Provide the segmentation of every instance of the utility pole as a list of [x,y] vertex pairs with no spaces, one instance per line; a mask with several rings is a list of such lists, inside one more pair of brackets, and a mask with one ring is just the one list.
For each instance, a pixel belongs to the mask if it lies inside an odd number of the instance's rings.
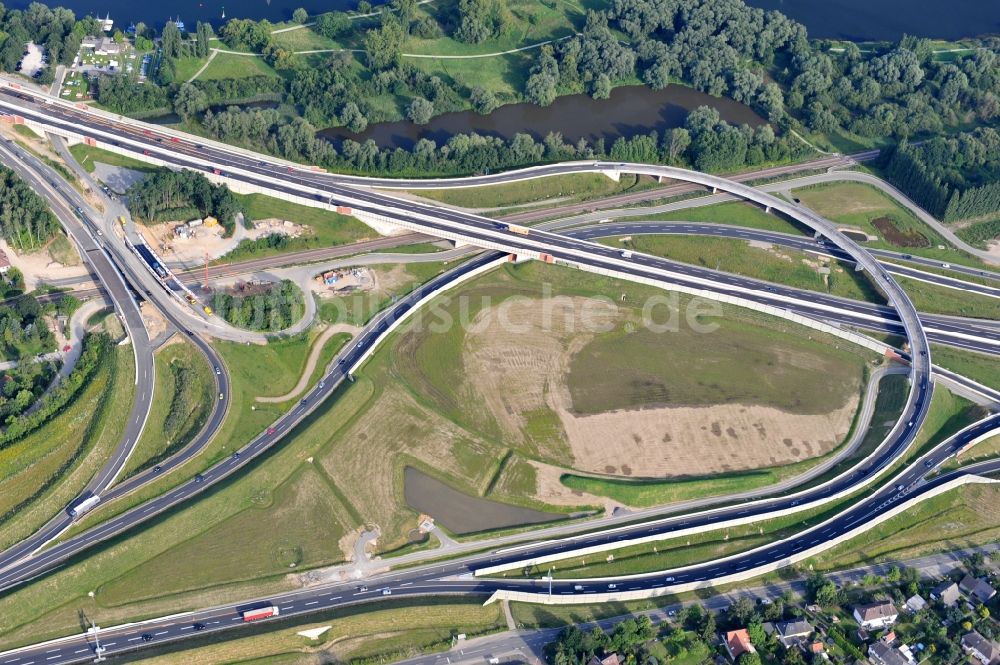
[[204,276],[203,287],[206,293],[209,289],[209,256],[207,250],[204,253]]

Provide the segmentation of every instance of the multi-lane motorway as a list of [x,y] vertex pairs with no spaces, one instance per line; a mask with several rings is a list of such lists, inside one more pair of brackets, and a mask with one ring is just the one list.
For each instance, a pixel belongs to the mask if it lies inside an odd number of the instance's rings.
[[[675,570],[617,578],[547,581],[531,579],[501,579],[473,576],[476,569],[534,555],[555,554],[595,544],[627,541],[643,529],[627,529],[540,544],[530,550],[521,549],[509,554],[490,553],[457,561],[391,573],[365,581],[365,587],[343,583],[323,585],[297,591],[101,630],[99,639],[109,655],[185,639],[197,634],[232,630],[243,624],[240,611],[273,603],[286,619],[378,600],[434,595],[471,594],[486,596],[505,591],[536,593],[543,602],[550,593],[555,596],[601,597],[611,592],[625,598],[631,592],[654,589],[669,593],[671,588],[695,582],[710,586],[711,580],[780,562],[852,530],[901,503],[914,500],[962,476],[994,474],[1000,472],[1000,459],[922,479],[934,467],[983,433],[1000,429],[1000,414],[964,430],[938,446],[893,479],[892,484],[877,491],[844,512],[789,539],[728,558]],[[2,665],[31,665],[81,662],[93,658],[93,635],[78,635],[60,640],[0,654]],[[672,518],[663,532],[689,528],[699,520],[715,521],[712,514]]]
[[[717,274],[703,276],[682,265],[644,255],[622,256],[620,252],[576,237],[533,230],[527,237],[500,230],[492,220],[360,189],[354,180],[298,170],[278,160],[187,140],[176,143],[141,127],[51,102],[19,99],[22,93],[4,89],[0,103],[57,133],[79,136],[82,131],[112,146],[173,165],[202,170],[225,168],[224,177],[284,195],[340,202],[414,230],[530,257],[546,254],[563,263],[632,279],[673,286],[685,280],[701,289],[719,279]],[[864,268],[893,305],[912,350],[912,388],[901,420],[876,452],[857,467],[824,484],[784,497],[772,498],[578,537],[571,543],[543,543],[519,549],[516,557],[539,557],[571,547],[675,531],[717,524],[728,519],[764,518],[778,511],[798,512],[855,491],[883,474],[912,443],[931,399],[930,356],[926,337],[909,299],[874,258],[838,232],[831,223],[783,201],[729,181],[660,166],[654,173],[716,187],[775,208],[811,227]],[[373,347],[396,318],[426,295],[454,282],[454,275],[441,276],[383,315],[345,349],[341,363],[298,406],[234,456],[163,495],[0,573],[0,589],[12,587],[91,545],[130,528],[183,501],[236,472],[294,427],[346,378],[346,370]],[[672,574],[642,576],[625,582],[620,592],[666,592],[673,586],[692,582],[710,584],[712,580],[772,565],[816,544],[828,541],[879,511],[929,491],[965,471],[944,475],[923,483],[920,479],[928,468],[916,464],[887,486],[823,526],[823,533],[808,532],[754,552]],[[480,579],[441,579],[468,574],[482,566],[502,563],[502,557],[486,555],[394,575],[385,580],[393,595],[424,593],[487,593],[522,590],[542,592],[538,581],[491,581]],[[182,625],[177,620],[156,630],[104,641],[110,651],[154,641],[183,636],[198,624],[208,631],[237,624],[234,607],[226,607]],[[285,615],[370,599],[371,592],[319,589],[305,593],[329,593],[325,601],[317,597],[297,605],[299,594],[289,597]],[[646,172],[650,166],[596,163],[549,166],[534,170],[532,177],[578,171],[610,170]],[[70,662],[88,657],[86,643],[75,642],[72,647],[52,646],[45,659],[50,662]],[[552,593],[585,596],[608,592],[607,584],[585,583],[578,589],[560,581],[553,584]],[[946,445],[958,449],[983,431],[965,431]],[[455,270],[472,271],[496,259],[488,254]],[[935,451],[931,466],[939,463],[949,451],[944,446]],[[498,182],[529,177],[520,173],[492,177]],[[999,423],[995,417],[977,425],[991,432]],[[730,285],[742,296],[759,289]],[[987,473],[997,469],[982,465],[971,472]],[[366,179],[361,184],[396,185]],[[29,665],[16,659],[1,661]]]
[[[128,332],[136,359],[135,399],[120,442],[111,456],[88,484],[81,496],[97,496],[106,501],[125,495],[188,461],[206,445],[224,420],[226,403],[215,403],[205,425],[189,444],[157,465],[115,484],[142,434],[153,398],[154,372],[153,350],[137,303],[139,282],[133,269],[98,232],[98,227],[81,212],[86,204],[69,186],[55,184],[55,175],[35,157],[10,143],[0,143],[0,156],[42,195],[46,196],[53,210],[79,247],[106,290]],[[66,511],[52,518],[42,529],[0,554],[0,569],[8,567],[39,549],[68,529],[75,521]],[[229,394],[229,381],[221,359],[212,347],[200,337],[192,336],[191,340],[211,365],[221,370],[215,375],[216,389],[222,394]],[[150,292],[146,299],[160,301],[159,310],[172,325],[182,331],[183,325],[162,295]]]

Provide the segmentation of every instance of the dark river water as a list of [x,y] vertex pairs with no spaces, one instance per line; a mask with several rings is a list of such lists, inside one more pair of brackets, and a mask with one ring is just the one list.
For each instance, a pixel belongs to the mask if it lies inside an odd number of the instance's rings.
[[[812,37],[863,39],[896,39],[903,33],[950,39],[1000,32],[1000,3],[996,0],[828,0],[748,0],[748,4],[768,9],[777,9],[805,25]],[[220,22],[224,10],[227,18],[266,18],[276,21],[288,19],[294,9],[301,6],[313,13],[356,7],[356,0],[167,0],[161,3],[136,3],[132,0],[47,0],[48,4],[60,4],[71,8],[81,15],[89,13],[103,17],[108,12],[120,27],[139,20],[158,27],[171,17],[179,17],[192,28],[197,20]],[[25,7],[31,0],[5,0],[8,7]]]
[[409,148],[420,138],[429,138],[441,144],[454,134],[473,132],[510,139],[518,132],[529,133],[539,140],[552,131],[561,132],[565,140],[574,143],[582,137],[592,142],[603,137],[608,145],[619,136],[632,136],[682,125],[689,111],[700,106],[713,106],[719,111],[722,118],[734,124],[760,125],[765,121],[747,107],[727,98],[717,98],[686,87],[672,85],[660,90],[653,90],[645,86],[627,86],[614,89],[608,100],[595,100],[586,95],[572,95],[557,98],[550,106],[544,108],[525,103],[502,106],[486,117],[471,111],[448,113],[435,117],[427,125],[415,125],[408,121],[375,124],[359,135],[342,128],[325,130],[322,135],[332,138],[350,138],[360,141],[374,139],[378,145]]

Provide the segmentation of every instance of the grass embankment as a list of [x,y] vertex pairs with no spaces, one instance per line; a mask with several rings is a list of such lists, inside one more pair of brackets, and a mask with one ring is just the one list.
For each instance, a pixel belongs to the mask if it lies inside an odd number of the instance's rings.
[[859,497],[853,496],[834,504],[775,519],[687,536],[634,545],[580,557],[570,557],[526,570],[509,571],[494,577],[514,578],[529,577],[540,578],[551,573],[556,579],[594,578],[629,575],[669,570],[701,563],[736,554],[788,537],[826,520],[853,504]]
[[130,349],[113,347],[87,384],[59,414],[40,428],[0,451],[0,537],[0,549],[11,545],[35,531],[72,501],[109,457],[119,441],[133,401],[134,357]]
[[750,243],[741,239],[703,236],[659,235],[635,235],[623,243],[620,237],[605,239],[602,243],[616,247],[626,247],[642,252],[708,268],[741,275],[770,282],[847,298],[882,304],[885,300],[871,285],[863,274],[855,272],[853,265],[825,259],[816,255],[776,245],[763,245]]
[[371,395],[362,388],[353,388],[298,430],[290,444],[276,448],[267,459],[210,492],[199,501],[181,507],[147,527],[127,535],[129,547],[119,547],[116,540],[93,552],[88,558],[0,598],[0,634],[5,647],[78,632],[80,608],[89,608],[99,621],[111,624],[295,588],[298,584],[287,577],[288,573],[343,560],[339,541],[359,524],[332,490],[322,468],[310,462]]
[[747,202],[726,202],[688,208],[643,216],[642,219],[658,221],[684,221],[723,224],[798,235],[805,235],[805,228],[777,214],[769,214],[757,205]]
[[146,173],[153,172],[157,167],[123,155],[83,144],[71,145],[69,149],[75,160],[89,173],[94,172],[96,162],[107,164],[111,166],[128,168]]
[[988,319],[1000,319],[1000,299],[978,294],[961,291],[931,284],[921,281],[899,276],[895,278],[905,291],[917,309],[922,312]]
[[934,363],[946,369],[956,372],[988,387],[1000,390],[1000,358],[991,355],[940,345],[932,345],[931,356]]
[[804,204],[821,215],[849,227],[854,227],[870,236],[876,236],[878,240],[865,242],[861,245],[898,251],[982,268],[981,262],[950,245],[946,240],[919,220],[913,213],[898,204],[890,197],[874,187],[863,183],[841,182],[816,185],[793,190],[792,194]]
[[[218,53],[205,70],[201,74],[197,80],[213,80],[236,79],[254,76],[262,76],[278,77],[279,75],[262,57],[250,55],[241,55],[226,53]],[[188,76],[188,78],[196,72],[196,67]],[[201,62],[198,67],[205,63]]]
[[[167,665],[181,661],[193,665],[213,665],[220,662],[285,663],[300,663],[318,650],[340,662],[368,659],[379,662],[388,662],[422,653],[441,651],[450,647],[455,635],[465,633],[469,638],[506,629],[500,603],[484,607],[479,600],[423,598],[409,601],[372,604],[349,610],[315,614],[307,624],[297,619],[280,622],[280,627],[254,626],[241,631],[227,633],[225,640],[209,638],[186,640],[181,647],[144,650],[144,662],[154,665]],[[324,626],[331,626],[318,640],[306,640],[295,633]]]
[[[727,308],[717,331],[703,336],[687,329],[659,336],[643,328],[630,333],[624,322],[585,345],[571,362],[567,381],[574,412],[582,415],[613,409],[740,402],[772,404],[795,412],[810,412],[825,402],[812,378],[798,380],[796,370],[768,359],[775,343],[781,345],[781,357],[817,351],[819,342],[778,321]],[[467,430],[479,432],[488,439],[503,441],[511,455],[493,483],[491,493],[498,498],[521,501],[538,491],[535,471],[528,460],[541,460],[564,466],[569,452],[558,414],[543,405],[523,411],[523,426],[513,431],[501,424],[461,372],[470,372],[464,349],[469,343],[459,325],[439,334],[425,331],[406,334],[396,347],[393,374],[399,377],[412,396]],[[509,267],[492,279],[470,282],[453,304],[440,308],[445,315],[458,315],[457,303],[472,304],[461,316],[475,321],[483,302],[501,303],[510,297],[535,299],[542,293],[541,282],[552,284],[550,294],[558,297],[625,293],[626,313],[639,306],[657,290],[536,264]],[[687,483],[682,478],[658,484],[657,490],[671,495],[617,497],[641,505],[701,496],[712,483],[717,492],[733,491],[739,485],[754,482],[760,486],[774,482],[775,472],[734,474],[737,478]],[[826,344],[823,351],[837,353],[835,381],[823,384],[838,394],[828,398],[841,403],[848,391],[858,391],[859,383],[848,381],[845,373],[860,372],[861,360],[848,351]],[[608,481],[608,487],[626,487],[630,493],[643,484]],[[523,337],[522,355],[533,357],[531,337]],[[660,345],[669,345],[670,353],[658,353]],[[607,481],[586,478],[599,487]],[[518,391],[532,392],[532,387],[519,387]]]
[[[700,478],[682,478],[658,481],[614,480],[568,474],[563,475],[560,480],[567,487],[590,494],[609,497],[629,506],[646,507],[671,503],[687,499],[726,495],[767,487],[806,471],[822,460],[810,460],[801,463],[737,473],[726,473]],[[857,449],[827,473],[819,477],[816,482],[836,474],[870,454],[884,438],[898,418],[905,401],[907,382],[904,376],[890,375],[880,381],[870,426]]]
[[410,194],[448,204],[472,209],[488,211],[513,207],[527,207],[544,202],[568,203],[604,197],[631,191],[638,191],[658,186],[655,180],[634,176],[623,176],[619,182],[600,174],[578,173],[541,178],[498,185],[448,189],[412,190]]
[[153,465],[187,445],[202,428],[217,400],[213,375],[214,368],[209,367],[205,358],[191,343],[179,338],[177,342],[160,348],[156,353],[154,397],[148,420],[134,452],[123,472],[123,477],[127,477]]
[[996,507],[1000,501],[1000,487],[993,485],[972,485],[958,488],[927,500],[857,537],[807,561],[817,570],[827,570],[921,556],[937,552],[964,548],[994,541],[1000,534],[1000,525],[996,518]]
[[308,227],[308,233],[297,238],[278,236],[279,240],[271,241],[266,237],[254,241],[244,240],[232,252],[214,263],[226,263],[236,260],[267,257],[284,252],[348,244],[376,238],[378,234],[370,227],[353,217],[318,208],[288,202],[259,194],[235,195],[244,208],[247,218],[252,221],[271,219],[285,220]]

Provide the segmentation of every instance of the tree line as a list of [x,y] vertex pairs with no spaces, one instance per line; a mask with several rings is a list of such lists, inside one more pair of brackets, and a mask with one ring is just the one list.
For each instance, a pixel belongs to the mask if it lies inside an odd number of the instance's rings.
[[88,334],[83,341],[83,350],[72,372],[54,388],[47,393],[38,408],[33,411],[21,415],[8,417],[0,434],[0,449],[3,449],[44,424],[57,415],[71,403],[73,399],[84,387],[103,362],[107,362],[107,356],[112,347],[110,336],[103,334]]
[[1000,212],[1000,132],[992,128],[980,128],[951,137],[939,137],[917,144],[903,141],[892,150],[884,161],[884,172],[889,180],[929,212],[945,221],[983,217]]
[[243,211],[242,205],[226,185],[214,185],[202,174],[187,170],[177,171],[158,169],[150,176],[133,184],[125,193],[131,213],[141,219],[152,221],[185,220],[194,217],[214,216],[228,235],[234,230],[237,214]]
[[809,148],[792,137],[776,135],[768,124],[759,127],[735,126],[721,119],[717,110],[701,106],[689,114],[684,127],[627,138],[619,137],[609,147],[604,140],[568,142],[558,133],[550,133],[540,141],[525,133],[519,133],[509,140],[478,134],[456,134],[441,145],[431,139],[419,139],[411,149],[382,149],[371,139],[361,142],[345,139],[337,144],[317,136],[315,127],[300,117],[288,122],[279,111],[271,109],[242,110],[235,107],[219,113],[206,113],[202,124],[212,136],[224,141],[264,150],[285,158],[306,161],[335,169],[371,173],[382,172],[444,175],[486,171],[568,159],[610,159],[695,167],[707,171],[728,171],[759,164],[785,161],[806,154]]
[[58,221],[49,209],[47,203],[40,197],[12,170],[0,164],[0,234],[13,248],[31,251],[43,246],[61,231]]

